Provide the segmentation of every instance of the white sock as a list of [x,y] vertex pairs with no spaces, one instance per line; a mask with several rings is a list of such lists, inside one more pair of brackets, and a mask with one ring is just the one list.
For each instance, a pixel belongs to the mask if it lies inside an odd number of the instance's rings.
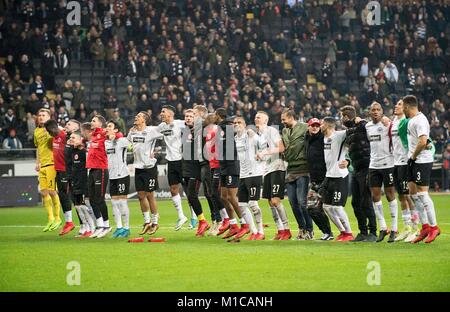
[[[81,224],[80,226],[80,230],[79,232],[84,234],[87,230],[88,232],[88,226],[84,224]],[[81,220],[81,215],[80,218]]]
[[289,228],[289,224],[287,214],[283,204],[280,201],[280,203],[276,208],[278,212],[279,217],[283,225],[283,228],[286,230],[290,229]]
[[102,217],[98,218],[96,220],[96,226],[100,228],[104,227],[104,222]]
[[404,209],[406,210],[402,210],[402,219],[405,227],[411,225],[411,213],[409,209]]
[[257,231],[253,218],[248,206],[249,206],[248,203],[239,203],[239,206],[241,210],[243,218],[245,221],[249,226],[252,233],[252,234],[256,234],[257,232]]
[[264,233],[263,226],[262,217],[262,213],[261,209],[260,209],[257,201],[249,201],[249,206],[255,218],[256,223],[258,230],[258,232],[263,234]]
[[129,229],[129,217],[130,215],[129,210],[128,203],[127,199],[123,199],[119,200],[119,208],[123,219],[124,227],[125,229]]
[[378,222],[380,226],[380,230],[387,230],[387,225],[384,216],[382,200],[377,202],[373,202],[375,213],[378,220]]
[[222,220],[227,219],[229,219],[228,212],[227,214],[226,208],[222,208],[221,210],[220,208],[220,214],[222,218]]
[[240,224],[242,225],[247,224],[246,219],[245,221],[244,217],[243,217],[238,220],[240,220]]
[[[86,221],[86,225],[85,223],[86,229],[87,231],[91,231],[91,232],[95,230],[95,218],[92,218],[91,214],[89,212],[89,208],[85,205],[81,205],[80,207]],[[80,217],[81,219],[81,216]]]
[[64,212],[65,223],[66,222],[72,222],[72,210],[71,210]]
[[104,221],[104,226],[105,228],[109,228],[110,227],[109,220],[105,220],[107,221]]
[[341,222],[344,228],[346,233],[350,233],[352,232],[350,222],[347,214],[345,211],[343,206],[332,206],[332,209],[337,217]]
[[145,224],[150,223],[150,211],[145,211],[147,212],[142,212],[144,220],[144,222]]
[[283,222],[282,222],[277,209],[278,208],[274,207],[271,206],[270,208],[272,212],[273,218],[276,225],[278,231],[283,230],[284,230]]
[[152,214],[151,218],[152,222],[152,224],[158,224],[159,216],[159,214]]
[[185,218],[182,207],[182,203],[181,196],[178,194],[174,196],[172,196],[172,201],[175,208],[178,214],[178,219],[182,219]]
[[329,217],[336,226],[340,232],[345,232],[345,228],[341,222],[339,217],[338,217],[334,211],[334,210],[331,205],[323,204],[323,208]]
[[426,213],[422,202],[419,198],[418,194],[413,194],[415,195],[411,195],[411,199],[413,200],[415,204],[416,210],[418,213],[421,225],[422,224],[429,224],[428,217],[427,213]]
[[92,219],[92,220],[96,220],[96,218],[91,205],[90,206],[90,202],[89,199],[85,199],[85,205],[87,209],[86,211],[87,211]]
[[120,206],[120,200],[114,199],[111,200],[113,214],[115,222],[117,228],[122,228],[122,224]]
[[419,194],[418,192],[419,199],[422,203],[429,222],[429,225],[433,227],[437,225],[436,215],[435,211],[434,204],[428,192],[420,192]]
[[232,219],[230,219],[230,223],[231,225],[236,224],[237,224],[237,220],[234,218]]
[[391,225],[391,229],[393,232],[397,232],[398,230],[398,204],[396,199],[393,199],[395,200],[389,202],[389,209],[390,211],[392,224]]

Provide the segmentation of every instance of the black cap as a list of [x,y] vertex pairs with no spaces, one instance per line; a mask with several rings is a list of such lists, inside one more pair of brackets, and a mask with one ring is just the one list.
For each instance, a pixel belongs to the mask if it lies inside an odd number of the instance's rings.
[[175,107],[174,107],[171,105],[166,105],[162,106],[163,110],[164,108],[167,109],[168,109],[174,112],[175,114],[176,110]]

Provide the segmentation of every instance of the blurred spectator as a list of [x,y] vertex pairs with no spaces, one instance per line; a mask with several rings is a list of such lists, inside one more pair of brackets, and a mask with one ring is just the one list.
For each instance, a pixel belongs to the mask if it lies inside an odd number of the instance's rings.
[[63,128],[70,119],[69,115],[65,107],[64,106],[60,106],[58,110],[56,119],[58,123]]
[[36,75],[35,79],[31,84],[29,88],[29,90],[30,94],[35,93],[41,101],[45,95],[46,91],[45,86],[40,75]]
[[119,130],[125,137],[127,133],[126,128],[126,127],[124,119],[122,119],[120,115],[120,111],[119,108],[115,108],[114,111],[112,120],[114,120],[119,126]]
[[443,154],[443,181],[444,183],[443,188],[445,191],[446,192],[450,192],[450,143],[447,143],[445,150]]
[[22,149],[23,147],[22,143],[16,135],[16,130],[13,128],[12,127],[9,131],[9,135],[3,141],[3,149],[11,150]]
[[69,67],[69,63],[67,55],[64,53],[61,46],[57,46],[56,51],[54,58],[54,63],[55,73],[61,75],[62,75],[66,74]]

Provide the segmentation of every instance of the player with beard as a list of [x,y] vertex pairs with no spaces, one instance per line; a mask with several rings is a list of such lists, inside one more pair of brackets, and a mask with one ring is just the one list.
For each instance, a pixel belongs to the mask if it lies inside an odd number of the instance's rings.
[[273,240],[289,240],[292,236],[289,226],[287,214],[282,202],[285,191],[285,180],[286,170],[284,162],[279,155],[285,151],[283,142],[278,130],[273,127],[268,126],[269,117],[267,113],[263,111],[259,111],[255,117],[255,124],[257,129],[257,133],[261,139],[262,150],[256,154],[256,159],[265,161],[265,167],[263,187],[263,198],[268,200],[277,229],[277,233]]
[[194,110],[190,109],[185,111],[185,120],[186,128],[183,134],[183,159],[182,163],[184,184],[184,188],[186,191],[188,200],[197,217],[199,222],[196,234],[197,237],[202,237],[210,227],[204,216],[202,206],[198,196],[201,180],[200,173],[201,171],[199,157],[200,153],[202,153],[201,149],[202,143],[201,145],[202,136],[201,131],[195,128],[194,123],[195,115]]

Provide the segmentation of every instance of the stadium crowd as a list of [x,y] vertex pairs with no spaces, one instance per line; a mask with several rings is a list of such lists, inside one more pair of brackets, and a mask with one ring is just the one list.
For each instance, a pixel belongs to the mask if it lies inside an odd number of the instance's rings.
[[[166,1],[158,0],[81,0],[81,26],[67,26],[67,1],[42,1],[2,0],[0,4],[3,8],[0,18],[0,54],[2,58],[0,72],[0,137],[3,148],[33,147],[33,133],[36,126],[36,114],[40,108],[48,108],[59,124],[64,125],[72,117],[84,123],[99,113],[117,121],[121,132],[126,134],[136,111],[149,111],[153,124],[159,124],[161,108],[167,104],[176,108],[175,119],[184,119],[183,112],[196,104],[205,105],[210,113],[223,106],[229,115],[242,116],[247,124],[252,124],[258,110],[265,110],[269,115],[270,124],[281,125],[281,113],[284,108],[292,108],[298,115],[300,121],[331,116],[338,119],[339,109],[346,105],[354,106],[359,116],[367,116],[367,108],[374,101],[381,103],[387,116],[392,117],[395,103],[402,95],[413,94],[418,98],[420,109],[428,118],[431,126],[430,136],[435,144],[437,154],[443,154],[446,182],[442,189],[448,189],[449,165],[449,146],[450,94],[447,77],[449,71],[448,26],[449,6],[446,1],[381,1],[381,26],[367,25],[367,1],[311,1],[245,1],[209,0]],[[104,93],[98,104],[90,102],[84,81],[69,79],[71,66],[77,62],[91,62],[93,69],[104,71]],[[318,63],[315,47],[329,49]],[[118,85],[127,83],[126,94],[117,94]],[[62,85],[56,83],[58,77],[66,78]]]

